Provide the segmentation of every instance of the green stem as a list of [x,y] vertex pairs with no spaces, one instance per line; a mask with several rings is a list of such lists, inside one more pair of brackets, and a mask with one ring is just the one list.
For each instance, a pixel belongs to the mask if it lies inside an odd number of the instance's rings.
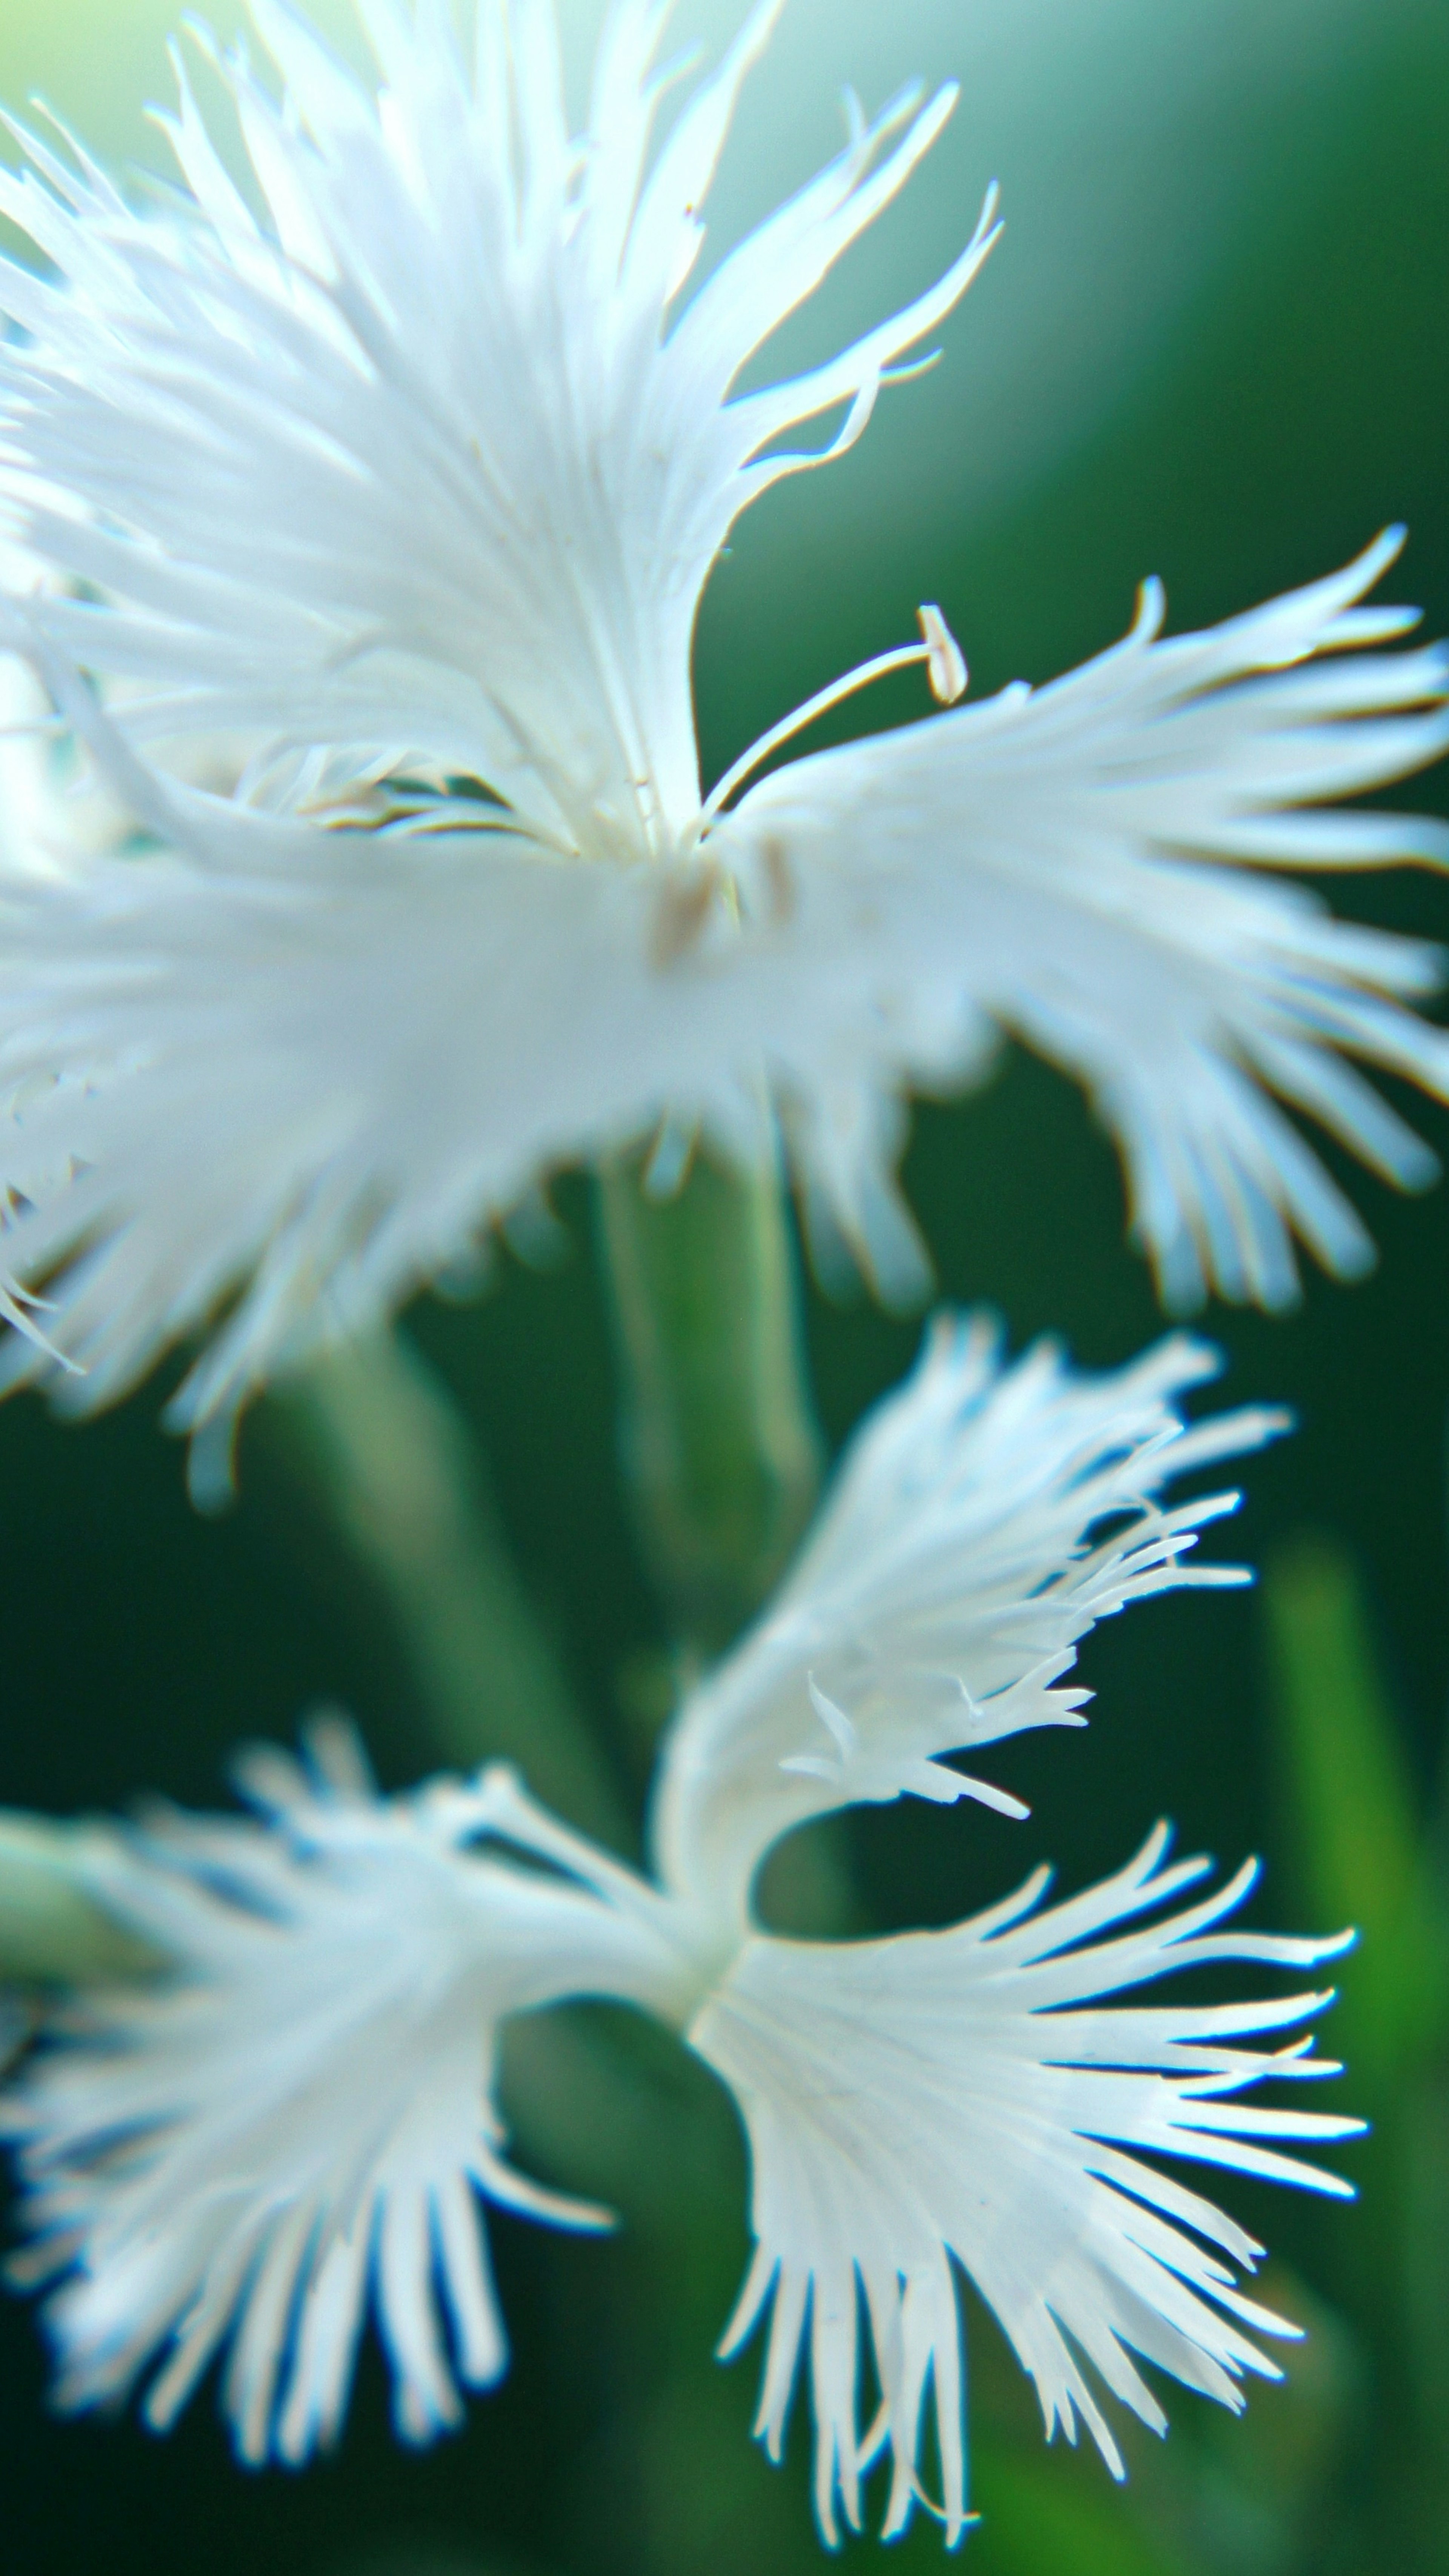
[[293,1385],[269,1397],[262,1413],[289,1466],[384,1599],[415,1676],[440,1755],[469,1768],[490,1757],[515,1760],[538,1796],[599,1837],[628,1850],[633,1838],[605,1756],[594,1742],[552,1641],[541,1627],[507,1548],[481,1457],[445,1386],[406,1338],[395,1332],[339,1349]]
[[[698,1157],[683,1190],[666,1202],[648,1196],[637,1161],[607,1163],[597,1179],[598,1241],[611,1312],[620,1392],[620,1455],[640,1542],[686,1669],[720,1655],[769,1597],[808,1527],[819,1492],[824,1447],[805,1372],[795,1240],[785,1196],[774,1171],[743,1175]],[[828,1828],[790,1838],[769,1857],[760,1894],[762,1912],[775,1928],[818,1938],[847,1928],[853,1917],[848,1868]]]
[[597,1181],[598,1233],[609,1293],[621,1392],[620,1446],[642,1549],[679,1645],[705,1658],[721,1652],[762,1603],[781,1574],[810,1519],[819,1489],[823,1446],[804,1377],[795,1253],[788,1213],[775,1175],[730,1173],[700,1156],[679,1194],[663,1202],[647,1195],[635,1160],[605,1164]]

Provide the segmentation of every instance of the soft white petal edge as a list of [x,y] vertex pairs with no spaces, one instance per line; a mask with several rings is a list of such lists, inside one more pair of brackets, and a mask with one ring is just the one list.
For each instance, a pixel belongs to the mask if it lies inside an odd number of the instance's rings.
[[369,2306],[387,2351],[399,2435],[422,2443],[461,2420],[463,2388],[493,2385],[508,2360],[479,2205],[485,2199],[566,2226],[608,2225],[606,2214],[539,2189],[502,2159],[503,2127],[492,2097],[496,2029],[502,2016],[568,1995],[601,1994],[657,2003],[670,1968],[641,1886],[627,1913],[597,1893],[465,1849],[491,1822],[490,1784],[433,1783],[406,1800],[378,1801],[350,1732],[313,1730],[309,1771],[269,1748],[240,1765],[243,1784],[267,1822],[158,1813],[142,1840],[95,1836],[90,1892],[175,1966],[153,1986],[97,1988],[61,2010],[0,2105],[0,2133],[18,2149],[21,2219],[33,2241],[9,2266],[17,2284],[55,2282],[44,2311],[57,2362],[56,2403],[70,2411],[116,2402],[150,2371],[143,2411],[155,2430],[170,2426],[219,2350],[226,2350],[221,2401],[240,2457],[298,2463],[337,2437]]
[[[1249,2105],[1239,2097],[1266,2078],[1300,2080],[1337,2072],[1299,2035],[1266,2052],[1240,2044],[1256,2035],[1293,2033],[1330,1998],[1316,1993],[1239,2005],[1105,2008],[1103,1997],[1177,1969],[1230,1960],[1309,1969],[1342,1946],[1221,1928],[1253,1882],[1252,1865],[1213,1895],[1165,1919],[1142,1921],[1203,1877],[1204,1860],[1164,1865],[1168,1832],[1160,1827],[1127,1870],[1078,1897],[1039,1912],[1048,1874],[1038,1871],[1014,1897],[950,1931],[826,1947],[759,1938],[746,1947],[691,2027],[689,2041],[735,2092],[750,2140],[755,2256],[720,2352],[727,2358],[770,2316],[756,2432],[778,2459],[803,2351],[815,2423],[815,2512],[827,2543],[861,2524],[863,2474],[885,2452],[892,2470],[882,2537],[899,2534],[923,2494],[918,2468],[928,2409],[934,2420],[946,2541],[958,2539],[968,2518],[962,2353],[954,2265],[960,2264],[993,2310],[1039,2393],[1048,2434],[1085,2423],[1116,2476],[1122,2457],[1082,2365],[1154,2430],[1166,2421],[1133,2355],[1237,2409],[1243,2373],[1279,2374],[1243,2327],[1272,2335],[1297,2331],[1238,2290],[1232,2264],[1251,2270],[1263,2251],[1235,2222],[1145,2158],[1184,2158],[1336,2194],[1350,2186],[1300,2159],[1297,2148],[1354,2134],[1355,2120]],[[861,2425],[862,2375],[868,2361],[880,2394],[874,2421]]]
[[1283,1412],[1251,1406],[1188,1424],[1183,1399],[1222,1365],[1210,1346],[1177,1334],[1115,1372],[1078,1372],[1050,1340],[1009,1364],[992,1317],[938,1317],[916,1369],[858,1428],[796,1563],[758,1625],[688,1696],[667,1738],[656,1787],[651,1843],[661,1879],[686,1904],[731,1926],[747,1921],[751,1881],[769,1845],[793,1827],[845,1805],[913,1795],[944,1803],[969,1795],[1017,1816],[1026,1812],[1011,1795],[943,1764],[939,1757],[1041,1725],[1080,1724],[1087,1691],[1061,1686],[1094,1622],[1169,1587],[1244,1583],[1246,1569],[1195,1560],[1199,1532],[1237,1506],[1237,1494],[1216,1492],[1167,1509],[1162,1496],[1176,1478],[1259,1447],[1287,1426]]
[[896,101],[676,307],[703,240],[702,210],[743,79],[766,45],[780,0],[763,0],[650,160],[667,6],[619,0],[604,26],[586,132],[569,135],[553,0],[479,0],[471,65],[439,0],[368,0],[378,88],[358,81],[280,0],[252,0],[251,14],[285,84],[274,105],[239,55],[221,60],[266,218],[260,226],[225,173],[179,61],[180,110],[163,121],[180,162],[180,189],[138,213],[77,149],[68,161],[29,135],[25,175],[0,172],[0,209],[27,233],[55,276],[0,261],[0,303],[24,337],[0,354],[0,451],[12,510],[27,542],[90,599],[46,604],[45,631],[87,666],[137,684],[126,720],[140,738],[241,731],[271,792],[306,797],[320,781],[401,764],[481,777],[555,847],[662,857],[699,808],[688,657],[699,593],[733,521],[755,496],[819,455],[781,452],[780,435],[843,403],[848,419],[825,455],[859,435],[887,370],[951,309],[990,249],[992,208],[939,285],[808,376],[730,399],[739,371],[905,183],[949,115],[955,91]]
[[781,766],[714,827],[706,844],[720,867],[781,888],[811,949],[870,957],[870,1013],[840,1014],[832,1081],[825,1034],[800,1113],[810,1122],[805,1168],[889,1288],[908,1288],[919,1259],[883,1184],[880,1103],[905,1081],[936,1090],[962,1081],[1000,1030],[1015,1034],[1083,1083],[1124,1154],[1134,1227],[1172,1307],[1192,1307],[1207,1290],[1278,1309],[1296,1299],[1295,1235],[1335,1275],[1358,1276],[1375,1257],[1364,1224],[1280,1104],[1309,1116],[1385,1181],[1414,1190],[1435,1177],[1436,1157],[1346,1059],[1354,1058],[1449,1097],[1449,1038],[1400,1006],[1442,984],[1440,950],[1330,917],[1319,895],[1260,873],[1267,866],[1358,870],[1403,863],[1449,866],[1449,823],[1412,815],[1324,807],[1422,768],[1449,748],[1449,647],[1359,653],[1400,636],[1416,612],[1356,605],[1398,553],[1404,532],[1392,529],[1343,571],[1204,632],[1161,640],[1161,585],[1145,585],[1138,619],[1124,642],[1042,689],[1016,683],[994,698]]
[[123,1395],[175,1340],[213,1330],[172,1417],[189,1429],[341,1334],[367,1327],[454,1260],[555,1168],[647,1135],[669,1108],[702,1125],[717,1150],[747,1163],[773,1151],[765,1077],[772,1065],[794,1089],[808,1082],[813,1036],[801,984],[824,994],[830,966],[770,939],[725,933],[662,965],[656,947],[672,884],[652,871],[552,864],[514,836],[334,831],[275,821],[142,774],[99,712],[81,706],[50,656],[45,665],[167,852],[98,862],[56,884],[0,886],[0,1185],[6,1313],[30,1339],[9,1346],[10,1378],[46,1377],[63,1408],[88,1412]]

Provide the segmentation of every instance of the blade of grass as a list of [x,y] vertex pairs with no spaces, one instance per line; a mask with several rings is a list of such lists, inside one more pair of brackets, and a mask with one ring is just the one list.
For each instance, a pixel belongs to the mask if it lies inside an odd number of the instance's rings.
[[1302,1897],[1316,1921],[1329,1928],[1351,1923],[1361,1934],[1360,1948],[1343,1966],[1335,2036],[1367,2087],[1380,2094],[1412,2058],[1420,2058],[1449,2020],[1449,1930],[1432,1880],[1411,1772],[1376,1649],[1359,1574],[1348,1552],[1325,1537],[1304,1536],[1270,1562],[1262,1585],[1273,1711]]

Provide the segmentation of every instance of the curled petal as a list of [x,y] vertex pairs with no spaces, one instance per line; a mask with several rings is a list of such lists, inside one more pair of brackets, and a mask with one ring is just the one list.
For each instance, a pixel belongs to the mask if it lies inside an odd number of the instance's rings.
[[1217,1371],[1217,1355],[1184,1335],[1170,1338],[1124,1369],[1095,1376],[1073,1371],[1050,1342],[1007,1366],[990,1318],[939,1318],[915,1373],[858,1430],[798,1561],[758,1626],[686,1699],[662,1753],[653,1830],[661,1875],[686,1902],[739,1924],[747,1919],[750,1882],[769,1844],[796,1825],[841,1806],[913,1794],[945,1803],[966,1795],[1021,1816],[1020,1801],[938,1758],[1044,1724],[1080,1724],[1084,1690],[1062,1686],[1081,1638],[1099,1619],[1166,1588],[1245,1582],[1245,1569],[1195,1561],[1198,1533],[1237,1504],[1223,1492],[1166,1509],[1161,1496],[1179,1476],[1258,1446],[1286,1427],[1283,1414],[1252,1407],[1187,1425],[1181,1405],[1188,1390]]

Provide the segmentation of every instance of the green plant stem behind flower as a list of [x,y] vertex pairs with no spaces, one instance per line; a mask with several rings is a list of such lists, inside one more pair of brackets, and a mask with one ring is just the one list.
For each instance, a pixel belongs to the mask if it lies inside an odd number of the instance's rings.
[[490,1757],[518,1762],[536,1793],[586,1830],[627,1851],[633,1838],[608,1762],[575,1701],[563,1664],[530,1601],[509,1553],[480,1454],[446,1387],[404,1335],[386,1331],[340,1349],[266,1402],[263,1418],[285,1461],[384,1601],[414,1673],[437,1753],[468,1770]]
[[[596,1176],[597,1242],[613,1333],[618,1388],[620,1463],[640,1546],[685,1671],[720,1655],[769,1597],[809,1525],[820,1490],[825,1448],[807,1377],[801,1327],[799,1270],[788,1198],[776,1171],[735,1172],[697,1154],[683,1186],[670,1197],[650,1196],[638,1159],[605,1162]],[[770,1859],[757,1896],[774,1927],[812,1938],[843,1932],[854,1920],[848,1862],[836,1821],[783,1842]]]
[[683,1187],[667,1200],[649,1196],[636,1160],[606,1163],[597,1179],[598,1236],[608,1288],[620,1389],[620,1455],[641,1545],[678,1645],[706,1659],[725,1648],[768,1595],[804,1532],[818,1496],[823,1446],[803,1371],[796,1258],[788,1209],[774,1173],[736,1174],[699,1155]]

